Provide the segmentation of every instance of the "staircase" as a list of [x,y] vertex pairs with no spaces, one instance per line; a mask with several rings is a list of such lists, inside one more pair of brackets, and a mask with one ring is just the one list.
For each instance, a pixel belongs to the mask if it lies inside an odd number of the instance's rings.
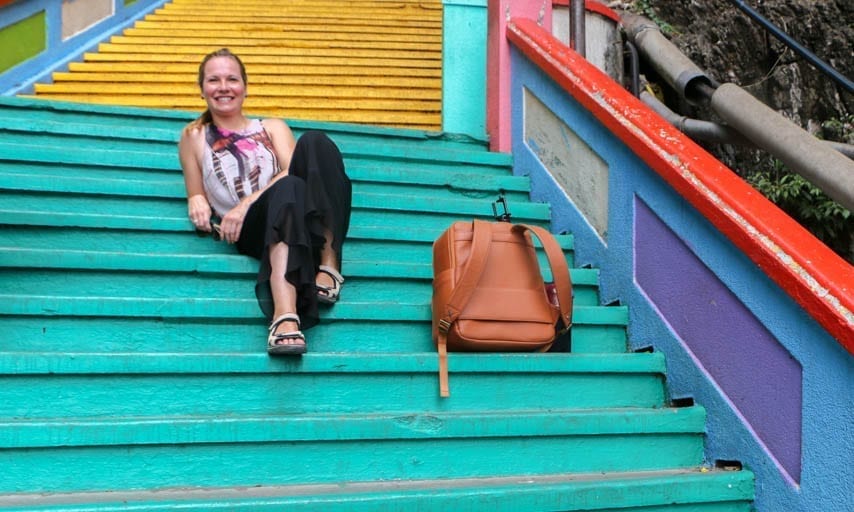
[[328,0],[321,2],[300,0],[173,0],[97,48],[97,53],[86,53],[83,62],[71,62],[68,72],[53,73],[53,84],[35,84],[34,93],[39,98],[91,103],[200,111],[204,109],[196,79],[199,62],[206,53],[227,46],[243,60],[250,78],[246,111],[256,116],[355,123],[396,127],[437,130],[441,127],[442,7],[441,0]]
[[[492,153],[476,141],[411,130],[293,121],[296,134],[310,128],[326,130],[342,149],[354,187],[354,208],[343,268],[347,280],[340,303],[323,311],[321,325],[306,332],[310,352],[300,359],[270,359],[264,352],[265,326],[252,293],[256,263],[225,244],[197,236],[188,220],[176,149],[178,130],[194,115],[171,111],[6,98],[0,100],[0,329],[4,338],[0,351],[0,509],[16,511],[233,510],[377,511],[446,510],[534,511],[559,510],[721,512],[752,510],[753,480],[749,471],[725,471],[705,464],[703,454],[705,414],[701,406],[670,407],[665,391],[665,363],[660,353],[626,353],[627,309],[599,305],[596,269],[571,268],[575,298],[572,353],[524,354],[450,354],[451,398],[438,398],[437,359],[430,337],[431,243],[454,219],[490,218],[490,203],[503,191],[516,221],[548,226],[549,205],[528,202],[528,178],[511,176],[509,155]],[[572,236],[558,236],[572,264]]]

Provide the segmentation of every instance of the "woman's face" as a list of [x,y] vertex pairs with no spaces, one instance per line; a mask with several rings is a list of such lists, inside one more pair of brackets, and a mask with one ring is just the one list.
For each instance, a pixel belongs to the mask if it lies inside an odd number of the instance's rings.
[[218,114],[226,114],[241,113],[243,102],[246,95],[246,85],[243,81],[238,63],[232,58],[225,56],[221,57],[213,57],[205,64],[202,85],[202,94],[211,112]]

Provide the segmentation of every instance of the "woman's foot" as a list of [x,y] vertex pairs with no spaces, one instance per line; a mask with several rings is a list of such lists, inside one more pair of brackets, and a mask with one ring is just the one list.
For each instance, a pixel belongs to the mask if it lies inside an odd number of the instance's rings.
[[333,304],[337,302],[340,295],[341,287],[344,282],[344,277],[333,267],[325,265],[320,265],[316,278],[316,285],[318,301],[327,304]]
[[273,355],[300,355],[306,353],[306,347],[305,338],[300,330],[300,324],[298,315],[291,313],[286,313],[276,318],[270,325],[269,332],[267,350],[268,354]]

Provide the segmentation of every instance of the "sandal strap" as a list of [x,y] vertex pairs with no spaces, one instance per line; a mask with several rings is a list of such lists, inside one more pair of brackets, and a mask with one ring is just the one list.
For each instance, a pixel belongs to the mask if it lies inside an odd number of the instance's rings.
[[[281,315],[272,321],[269,328],[269,332],[272,334],[279,326],[282,323],[287,321],[296,322],[298,330],[300,327],[300,320],[298,315],[294,313],[286,313]],[[295,332],[300,332],[298,331],[292,331]]]
[[328,275],[339,285],[344,283],[344,277],[333,267],[325,265],[319,265],[318,270],[320,272],[322,272]]
[[292,332],[281,333],[277,333],[271,334],[269,338],[272,340],[278,341],[288,339],[299,339],[304,341],[305,337],[301,331],[290,331]]

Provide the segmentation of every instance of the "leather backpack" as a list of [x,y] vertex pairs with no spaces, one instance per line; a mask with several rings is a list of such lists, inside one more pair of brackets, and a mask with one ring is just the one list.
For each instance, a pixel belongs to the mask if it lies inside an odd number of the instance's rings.
[[[542,228],[530,225],[474,220],[474,222],[454,222],[433,244],[433,265],[432,336],[439,353],[440,396],[449,397],[447,351],[490,352],[547,351],[557,336],[571,327],[572,294],[569,270],[561,248],[552,235]],[[542,276],[531,235],[535,236],[544,248],[551,269],[554,286],[551,301]]]

